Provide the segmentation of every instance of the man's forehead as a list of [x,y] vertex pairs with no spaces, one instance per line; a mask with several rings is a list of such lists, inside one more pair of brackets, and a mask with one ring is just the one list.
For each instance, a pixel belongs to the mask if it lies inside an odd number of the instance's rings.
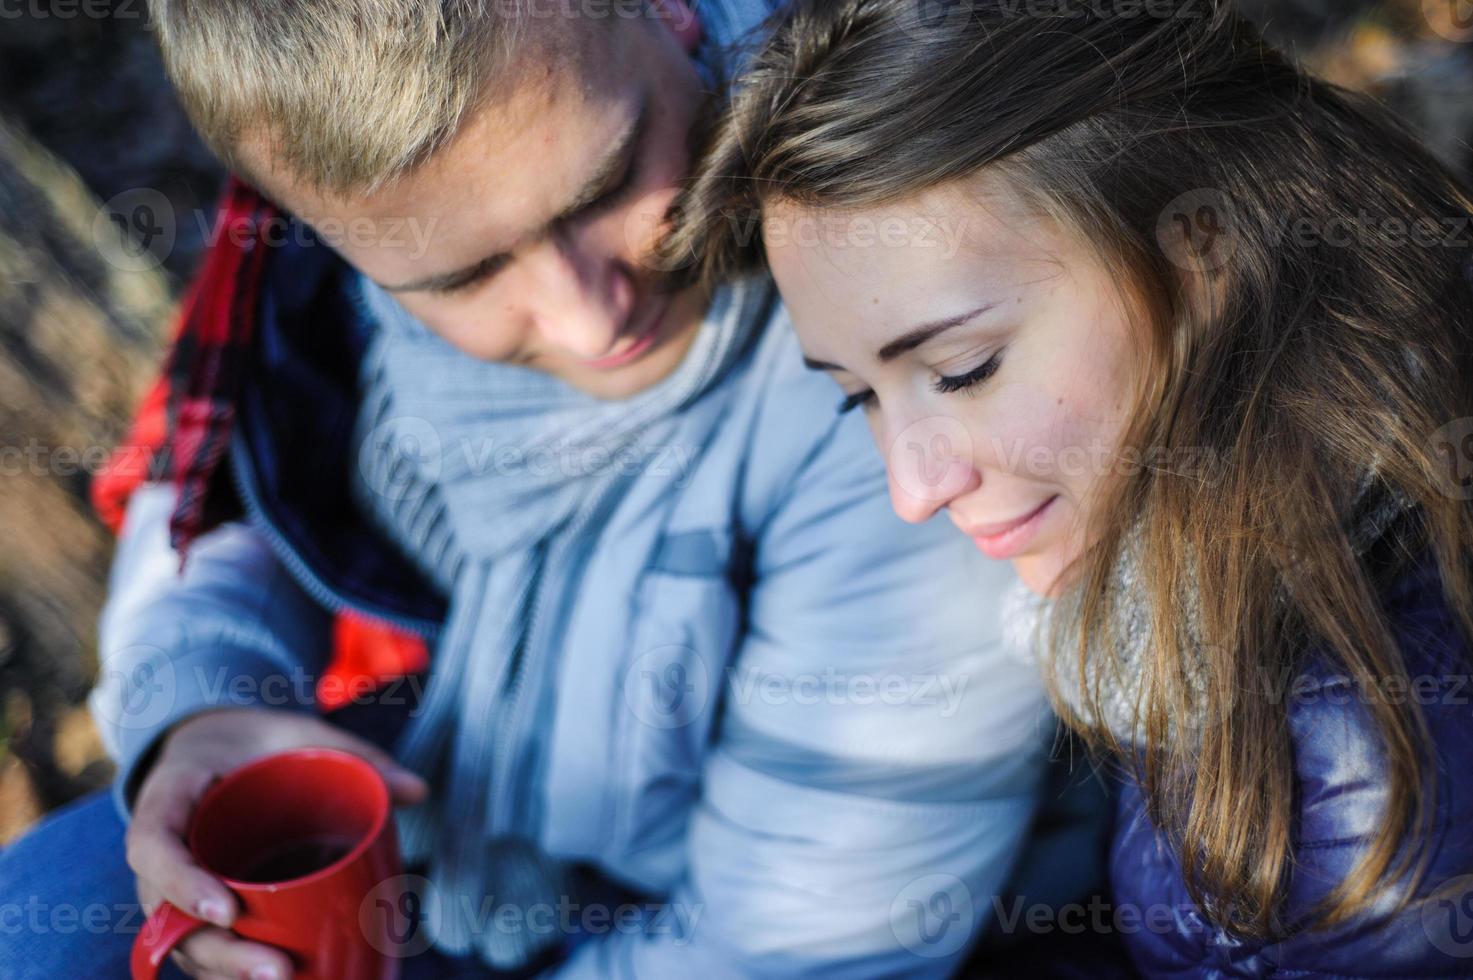
[[494,151],[500,146],[512,146],[525,153],[524,138],[530,134],[548,143],[561,125],[580,119],[589,103],[596,105],[618,98],[620,76],[628,78],[627,31],[617,20],[601,21],[584,18],[529,16],[519,29],[516,53],[501,62],[478,98],[470,102],[456,133],[403,173],[389,176],[377,187],[339,192],[322,186],[282,165],[287,156],[277,148],[292,137],[262,129],[248,132],[237,141],[235,153],[241,175],[299,215],[373,209],[374,201],[395,204],[397,188],[420,182],[417,177],[454,177],[464,161],[453,150],[469,143],[481,152]]
[[[311,225],[361,229],[338,250],[367,276],[385,284],[416,282],[460,270],[510,250],[547,227],[584,186],[608,150],[635,121],[645,89],[637,72],[619,70],[628,53],[605,48],[612,57],[582,59],[577,71],[547,63],[528,72],[503,97],[487,99],[444,147],[401,178],[371,193],[351,198],[332,198],[302,186],[288,186],[277,200]],[[412,224],[415,235],[393,233]]]
[[422,199],[427,188],[442,186],[448,195],[487,190],[466,185],[469,179],[488,176],[486,167],[466,166],[486,157],[498,160],[500,176],[513,179],[521,169],[544,170],[554,152],[575,153],[598,144],[603,127],[590,127],[590,120],[604,119],[620,104],[632,100],[637,90],[636,72],[620,70],[626,60],[614,37],[604,37],[605,57],[540,59],[519,68],[513,84],[504,79],[473,105],[455,134],[418,164],[368,192],[338,194],[321,190],[272,165],[277,157],[263,138],[251,141],[242,155],[252,176],[259,176],[261,187],[299,214],[392,210],[401,212],[410,198]]

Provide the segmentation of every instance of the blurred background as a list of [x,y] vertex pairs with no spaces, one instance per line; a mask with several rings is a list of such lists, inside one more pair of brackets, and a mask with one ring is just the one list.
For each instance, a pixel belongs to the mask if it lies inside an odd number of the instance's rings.
[[[176,303],[213,226],[212,202],[223,174],[194,136],[170,93],[151,39],[143,0],[0,0],[0,541],[0,845],[13,838],[48,810],[107,783],[112,774],[84,705],[96,671],[95,622],[104,593],[111,541],[87,505],[88,486],[106,452],[125,432],[133,406],[155,374]],[[1435,151],[1466,176],[1473,174],[1473,0],[1244,0],[1242,7],[1311,69],[1338,83],[1375,93],[1421,130]]]

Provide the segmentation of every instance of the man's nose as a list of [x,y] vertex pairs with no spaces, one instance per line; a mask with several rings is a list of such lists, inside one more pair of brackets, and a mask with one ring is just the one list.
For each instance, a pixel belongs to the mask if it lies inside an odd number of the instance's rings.
[[894,511],[901,519],[911,523],[923,523],[953,500],[978,488],[982,479],[971,457],[969,435],[957,420],[941,417],[932,417],[913,421],[886,437],[882,447],[886,454],[889,490]]
[[636,284],[630,270],[616,256],[599,254],[570,240],[545,242],[537,258],[538,274],[535,285],[539,295],[530,298],[538,331],[548,343],[581,359],[597,359],[610,351],[633,311],[637,296]]

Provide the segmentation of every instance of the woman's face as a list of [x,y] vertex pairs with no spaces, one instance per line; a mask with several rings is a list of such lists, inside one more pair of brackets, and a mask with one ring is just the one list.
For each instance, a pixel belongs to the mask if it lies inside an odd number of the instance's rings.
[[874,210],[812,212],[782,201],[766,208],[763,232],[767,255],[811,367],[829,372],[844,393],[844,404],[865,411],[876,441],[886,457],[893,508],[905,521],[924,522],[940,509],[990,557],[1011,560],[1028,588],[1045,595],[1057,590],[1059,574],[1086,544],[1092,496],[1118,468],[1115,454],[1133,395],[1135,354],[1120,294],[1092,252],[1050,223],[1028,214],[995,184],[986,194],[970,183],[950,185]]

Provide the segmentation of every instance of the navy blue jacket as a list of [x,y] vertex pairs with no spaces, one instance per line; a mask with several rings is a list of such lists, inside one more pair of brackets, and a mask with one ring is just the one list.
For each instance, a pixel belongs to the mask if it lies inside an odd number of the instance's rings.
[[[1116,920],[1137,970],[1152,977],[1473,977],[1473,693],[1467,654],[1433,563],[1426,561],[1397,576],[1382,595],[1413,684],[1406,689],[1386,685],[1384,696],[1419,704],[1431,732],[1435,761],[1435,810],[1429,861],[1420,894],[1430,896],[1394,915],[1326,931],[1293,933],[1276,941],[1242,941],[1206,919],[1190,898],[1173,852],[1147,817],[1139,789],[1128,781],[1120,793],[1110,866]],[[1385,763],[1364,700],[1337,672],[1320,661],[1295,682],[1287,695],[1297,783],[1295,844],[1283,915],[1287,923],[1301,917],[1345,878],[1377,829],[1386,787]]]

